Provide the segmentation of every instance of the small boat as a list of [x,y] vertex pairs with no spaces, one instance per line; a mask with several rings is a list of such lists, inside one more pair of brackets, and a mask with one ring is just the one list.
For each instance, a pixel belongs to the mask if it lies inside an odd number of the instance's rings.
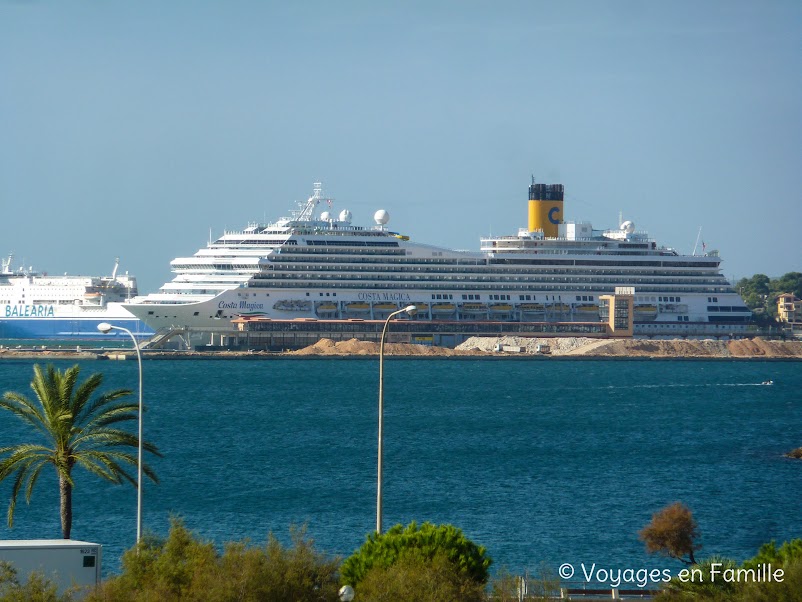
[[575,306],[575,312],[588,313],[599,313],[599,306],[594,304],[583,304]]
[[317,307],[317,312],[333,312],[337,310],[337,304],[330,302],[322,302]]
[[490,311],[498,313],[504,313],[512,311],[513,307],[511,304],[501,303],[497,303],[499,304],[494,304],[490,305]]
[[346,304],[345,309],[348,311],[370,311],[370,304],[362,302],[352,302]]
[[773,380],[767,380],[769,381],[764,381],[760,384],[765,385],[774,385]]
[[451,313],[455,311],[455,305],[452,303],[436,303],[431,305],[431,309],[432,313]]
[[539,303],[525,303],[519,305],[520,311],[525,312],[542,313],[544,310],[544,305]]

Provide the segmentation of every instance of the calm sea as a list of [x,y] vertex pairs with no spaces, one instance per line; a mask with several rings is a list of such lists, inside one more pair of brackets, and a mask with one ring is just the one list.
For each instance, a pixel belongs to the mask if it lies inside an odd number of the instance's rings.
[[[414,520],[455,524],[488,550],[497,565],[513,570],[582,562],[615,567],[676,567],[671,562],[648,556],[636,534],[659,508],[678,500],[692,508],[701,529],[704,555],[718,554],[741,560],[754,554],[762,543],[802,536],[802,462],[785,459],[781,454],[802,445],[802,363],[669,361],[406,360],[390,357],[385,362],[385,527]],[[261,545],[270,531],[286,542],[290,526],[304,525],[322,551],[348,556],[375,526],[377,360],[148,361],[144,362],[145,437],[159,446],[165,458],[151,460],[162,482],[144,486],[144,529],[165,535],[173,514],[204,538],[220,543],[247,538]],[[131,486],[112,486],[79,472],[74,498],[73,538],[103,544],[105,573],[117,571],[121,552],[135,542],[136,493]],[[0,522],[0,539],[60,538],[56,480],[50,474],[40,480],[30,505],[18,504],[14,529]],[[103,371],[106,388],[137,388],[137,362],[82,362],[83,372]],[[29,393],[33,361],[0,361],[0,389]],[[0,413],[0,447],[34,439],[15,416]],[[11,483],[0,484],[3,518]]]

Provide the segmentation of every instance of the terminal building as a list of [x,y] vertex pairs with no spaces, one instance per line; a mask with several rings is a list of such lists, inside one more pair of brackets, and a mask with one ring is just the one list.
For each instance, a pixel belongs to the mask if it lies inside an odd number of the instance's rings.
[[[630,287],[619,287],[614,294],[600,297],[600,322],[537,322],[414,320],[399,317],[393,321],[386,338],[386,342],[431,345],[453,348],[471,337],[492,337],[513,336],[538,338],[576,336],[605,338],[612,337],[631,337],[633,332],[634,305],[634,290]],[[229,348],[279,351],[302,348],[315,344],[323,337],[337,342],[353,339],[379,342],[386,320],[353,319],[339,320],[301,319],[283,320],[252,318],[238,318],[233,321],[237,333],[220,336],[220,345]]]

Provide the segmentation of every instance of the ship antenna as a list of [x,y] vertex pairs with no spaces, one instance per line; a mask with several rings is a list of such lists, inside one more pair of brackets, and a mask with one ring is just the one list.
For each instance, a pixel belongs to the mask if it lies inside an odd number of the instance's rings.
[[317,204],[319,204],[322,197],[322,183],[316,181],[313,185],[313,194],[307,201],[305,205],[300,203],[301,209],[292,213],[296,214],[293,216],[296,221],[308,221],[312,219],[314,210]]
[[699,242],[701,236],[702,226],[700,226],[699,229],[695,245],[693,251],[692,255],[696,257],[696,253]]

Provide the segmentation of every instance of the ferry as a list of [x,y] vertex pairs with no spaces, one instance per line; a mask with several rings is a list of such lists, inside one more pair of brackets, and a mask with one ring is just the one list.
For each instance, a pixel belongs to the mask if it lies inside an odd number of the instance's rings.
[[345,208],[336,216],[330,199],[324,197],[321,184],[315,182],[312,195],[287,216],[272,223],[252,223],[242,230],[228,231],[193,255],[172,260],[173,279],[154,293],[134,298],[122,306],[157,331],[232,333],[232,319],[252,317],[283,320],[302,318],[351,319],[381,319],[390,307],[415,304],[419,309],[413,320],[480,320],[582,322],[596,319],[600,295],[612,294],[617,286],[635,288],[635,335],[656,336],[711,336],[744,332],[752,314],[720,270],[721,259],[716,251],[689,255],[659,244],[626,220],[614,229],[597,230],[588,222],[563,221],[564,185],[537,183],[529,185],[528,224],[515,235],[481,238],[479,252],[458,251],[416,241],[413,236],[388,230],[389,213],[384,209],[376,211],[372,228],[353,225],[351,212]]
[[117,274],[120,262],[116,262],[111,277],[61,275],[57,276],[34,272],[32,268],[14,267],[14,258],[12,254],[3,260],[0,275],[0,339],[61,340],[84,339],[112,339],[120,336],[127,337],[126,333],[116,330],[106,334],[100,332],[96,326],[104,322],[130,330],[135,337],[150,338],[155,331],[125,309],[121,303],[136,297],[138,293],[135,276]]

